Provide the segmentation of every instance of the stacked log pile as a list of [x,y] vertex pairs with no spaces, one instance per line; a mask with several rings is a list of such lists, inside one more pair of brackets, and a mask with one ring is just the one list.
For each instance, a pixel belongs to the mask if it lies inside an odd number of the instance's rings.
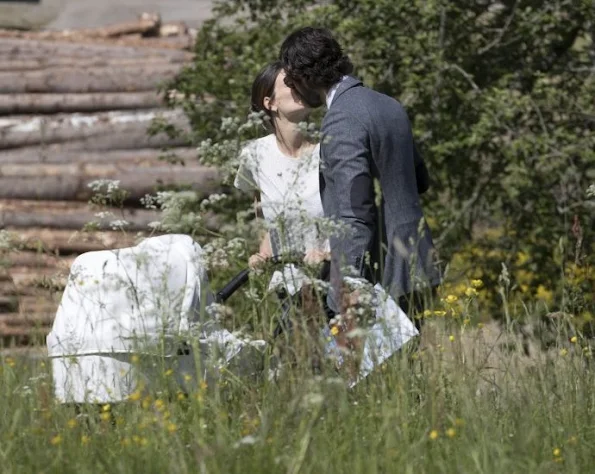
[[[16,238],[17,251],[0,253],[0,345],[27,343],[47,333],[59,301],[61,288],[74,258],[82,252],[131,245],[141,232],[149,233],[148,224],[158,219],[157,212],[140,208],[139,198],[155,191],[157,185],[187,185],[206,194],[218,189],[217,173],[196,163],[194,150],[181,138],[172,139],[165,135],[147,136],[147,128],[153,120],[160,117],[183,128],[188,127],[183,112],[166,109],[157,91],[160,84],[176,75],[192,58],[193,33],[182,24],[162,24],[158,15],[142,14],[138,20],[96,29],[31,32],[0,30],[0,228]],[[126,204],[111,217],[98,214],[99,209],[88,203],[93,191],[88,184],[100,179],[118,180],[128,194]],[[162,160],[163,148],[171,148],[187,165],[175,165]],[[113,219],[127,221],[126,232],[114,230]],[[83,232],[82,228],[91,221],[96,222],[95,232]]]

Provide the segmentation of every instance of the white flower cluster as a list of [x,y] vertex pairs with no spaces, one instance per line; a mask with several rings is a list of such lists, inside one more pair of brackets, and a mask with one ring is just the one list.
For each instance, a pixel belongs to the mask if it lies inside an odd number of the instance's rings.
[[5,251],[12,250],[15,246],[13,234],[5,230],[0,230],[0,251]]
[[225,269],[230,268],[230,261],[246,258],[246,240],[240,236],[227,240],[220,238],[215,239],[204,245],[203,249],[207,267],[210,269]]
[[99,193],[112,194],[120,189],[120,181],[118,180],[103,179],[100,179],[89,182],[87,186],[94,192]]
[[192,191],[162,191],[153,196],[145,196],[142,203],[147,207],[159,208],[162,212],[160,221],[150,223],[149,227],[158,230],[175,233],[190,233],[196,230],[203,222],[203,216],[198,212],[193,211],[197,206],[199,198],[196,192]]
[[590,198],[595,199],[595,184],[591,184],[587,190],[587,196]]
[[200,205],[200,209],[203,213],[225,200],[228,196],[225,194],[220,194],[214,193],[216,194],[212,194],[207,198],[203,200]]
[[128,226],[131,224],[127,221],[123,219],[117,219],[110,222],[110,226],[112,230],[123,230]]
[[206,309],[208,315],[218,322],[224,321],[230,319],[233,315],[233,310],[228,306],[222,304],[216,303],[211,303]]

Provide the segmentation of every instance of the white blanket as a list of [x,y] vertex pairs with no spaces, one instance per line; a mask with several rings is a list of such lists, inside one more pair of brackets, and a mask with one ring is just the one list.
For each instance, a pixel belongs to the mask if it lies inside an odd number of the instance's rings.
[[80,255],[73,263],[67,284],[50,333],[47,338],[49,357],[104,353],[155,352],[173,356],[176,350],[175,339],[198,322],[201,301],[208,305],[212,298],[206,284],[206,276],[202,259],[202,249],[188,235],[166,235],[146,239],[136,246],[122,249],[90,252]]

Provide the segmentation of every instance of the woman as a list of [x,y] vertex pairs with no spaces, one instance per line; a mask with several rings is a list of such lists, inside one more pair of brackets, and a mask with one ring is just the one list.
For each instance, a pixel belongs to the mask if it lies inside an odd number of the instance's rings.
[[[255,198],[268,227],[261,240],[259,251],[250,257],[249,266],[256,269],[274,255],[295,254],[304,255],[304,264],[314,265],[330,259],[329,241],[320,235],[317,223],[324,216],[319,187],[319,146],[301,131],[299,125],[307,120],[311,111],[284,82],[285,73],[280,62],[274,62],[261,70],[252,85],[251,109],[264,115],[268,135],[252,142],[242,150],[235,186],[242,190],[255,193]],[[306,283],[305,274],[291,265],[287,265],[282,272],[274,272],[269,289],[275,289],[282,303],[283,314],[282,322],[275,331],[276,335],[290,327],[289,314],[291,305],[296,302],[308,317],[315,320],[321,309],[317,293]]]
[[329,256],[328,241],[320,236],[316,221],[324,216],[319,189],[319,145],[312,142],[300,129],[299,124],[306,121],[311,111],[284,82],[285,73],[279,61],[265,67],[258,75],[252,84],[251,111],[264,113],[265,124],[270,134],[251,143],[242,150],[240,166],[235,181],[235,186],[244,191],[254,191],[256,199],[270,230],[263,236],[259,251],[249,258],[250,267],[255,268],[275,254],[294,253],[303,253],[307,264],[319,263]]

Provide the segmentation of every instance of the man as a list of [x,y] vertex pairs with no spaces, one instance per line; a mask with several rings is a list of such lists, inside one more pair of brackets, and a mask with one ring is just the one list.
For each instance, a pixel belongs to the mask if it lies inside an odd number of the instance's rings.
[[317,107],[326,102],[328,110],[322,124],[321,159],[321,193],[325,215],[346,226],[347,232],[331,237],[331,288],[329,306],[333,312],[340,313],[340,290],[345,268],[350,268],[373,283],[380,282],[400,304],[406,312],[422,309],[424,290],[436,287],[440,282],[440,276],[433,262],[434,249],[429,229],[423,218],[419,194],[428,188],[427,170],[414,144],[410,122],[401,104],[392,98],[367,88],[357,79],[351,76],[353,65],[331,33],[325,29],[307,27],[294,32],[282,44],[280,56],[286,72],[286,83],[310,106]]

